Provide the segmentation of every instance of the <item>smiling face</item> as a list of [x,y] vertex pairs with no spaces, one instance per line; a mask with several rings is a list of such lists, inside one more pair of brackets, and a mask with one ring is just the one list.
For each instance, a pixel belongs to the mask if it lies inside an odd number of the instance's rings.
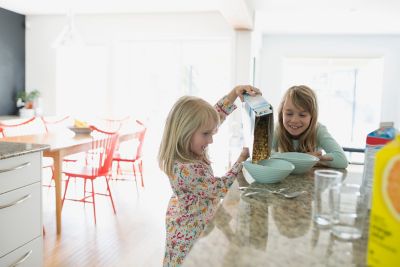
[[206,148],[207,148],[209,144],[213,143],[213,136],[217,131],[217,124],[214,122],[210,120],[206,125],[200,127],[200,128],[195,131],[191,138],[190,145],[190,149],[193,154],[200,159],[202,159],[205,155]]
[[306,131],[310,124],[312,118],[310,113],[302,108],[295,106],[290,98],[287,98],[284,103],[282,111],[283,119],[283,125],[286,130],[294,137],[299,137],[302,133]]

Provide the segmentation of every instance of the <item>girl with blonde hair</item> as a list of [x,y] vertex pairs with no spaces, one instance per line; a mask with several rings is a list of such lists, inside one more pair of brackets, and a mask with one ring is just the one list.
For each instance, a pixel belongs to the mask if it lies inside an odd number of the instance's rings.
[[194,96],[183,96],[173,106],[167,118],[158,156],[159,165],[169,178],[173,194],[169,202],[166,214],[166,245],[164,261],[164,266],[179,266],[206,225],[214,215],[219,201],[227,192],[229,188],[240,172],[243,163],[249,156],[248,148],[243,148],[242,152],[233,167],[223,176],[219,178],[214,176],[206,150],[209,144],[213,143],[213,137],[219,126],[236,107],[234,103],[238,96],[243,101],[243,92],[252,95],[260,93],[258,89],[251,86],[236,86],[231,92],[220,100],[214,107],[202,99]]
[[338,168],[346,168],[349,164],[342,148],[329,133],[324,125],[318,122],[318,106],[316,94],[312,89],[304,85],[297,85],[289,88],[283,97],[278,110],[278,124],[275,130],[273,141],[273,150],[280,152],[299,152],[308,153],[318,157],[320,160],[316,165],[320,166]]

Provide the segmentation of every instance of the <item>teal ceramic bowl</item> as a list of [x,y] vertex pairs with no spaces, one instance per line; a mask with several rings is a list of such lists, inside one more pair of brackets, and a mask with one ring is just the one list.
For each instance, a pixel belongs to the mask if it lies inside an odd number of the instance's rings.
[[293,170],[295,168],[293,164],[287,161],[278,159],[266,159],[268,160],[263,160],[255,164],[249,161],[243,162],[244,172],[247,172],[256,182],[263,183],[276,183],[281,181],[290,174]]
[[320,159],[312,155],[306,153],[292,152],[284,152],[280,153],[273,153],[270,158],[285,160],[291,162],[295,167],[295,168],[292,173],[295,174],[300,174],[308,172],[319,160]]

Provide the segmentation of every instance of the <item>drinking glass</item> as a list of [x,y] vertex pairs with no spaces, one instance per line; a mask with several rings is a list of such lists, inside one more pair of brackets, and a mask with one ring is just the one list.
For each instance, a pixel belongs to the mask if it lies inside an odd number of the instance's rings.
[[330,189],[340,183],[343,175],[341,172],[333,170],[316,170],[314,173],[314,185],[313,218],[314,222],[321,227],[330,227],[331,223],[332,211],[332,206],[330,196]]
[[330,195],[332,206],[332,212],[331,230],[332,234],[341,239],[346,240],[352,240],[360,238],[362,236],[363,228],[367,214],[367,202],[361,193],[359,184],[340,184],[331,188],[331,195]]

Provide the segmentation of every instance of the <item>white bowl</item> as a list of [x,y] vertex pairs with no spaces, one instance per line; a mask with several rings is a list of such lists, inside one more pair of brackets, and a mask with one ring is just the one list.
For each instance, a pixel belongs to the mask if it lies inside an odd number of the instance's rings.
[[294,165],[289,162],[284,160],[274,159],[266,159],[268,160],[263,160],[255,164],[249,161],[243,162],[243,167],[251,176],[256,182],[263,183],[275,183],[279,182],[289,175],[294,169]]
[[93,131],[88,127],[70,127],[68,128],[76,134],[84,134],[88,135]]
[[294,152],[283,152],[281,153],[273,153],[270,158],[276,159],[280,159],[288,161],[294,164],[295,168],[292,173],[295,174],[300,174],[308,172],[319,160],[320,159],[312,155],[306,153]]

